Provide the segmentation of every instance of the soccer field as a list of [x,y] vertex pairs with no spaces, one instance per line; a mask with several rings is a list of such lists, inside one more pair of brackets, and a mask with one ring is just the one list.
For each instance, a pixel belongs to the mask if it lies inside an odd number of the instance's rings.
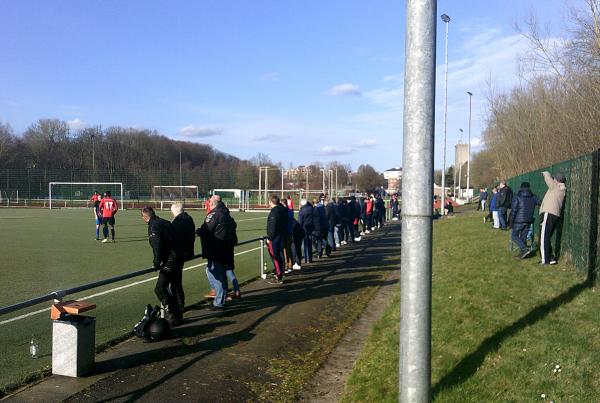
[[[4,287],[0,295],[0,306],[4,306],[51,292],[150,267],[152,262],[152,252],[147,240],[147,225],[142,219],[138,210],[119,211],[116,220],[116,243],[103,243],[95,240],[95,226],[91,209],[77,209],[46,210],[38,209],[0,209],[0,241],[3,259],[0,279]],[[3,370],[0,376],[0,391],[8,385],[18,382],[35,371],[51,364],[51,324],[48,303],[0,317],[0,360]],[[90,315],[97,317],[96,330],[96,343],[101,344],[127,333],[140,318],[145,304],[158,302],[154,294],[154,274],[149,274],[67,297],[68,300],[85,298],[98,306]],[[199,301],[208,289],[204,268],[205,260],[197,259],[186,263],[183,281],[188,306]],[[258,276],[260,272],[258,242],[236,248],[236,277],[242,282]],[[266,213],[233,213],[238,225],[238,237],[240,241],[265,235]],[[38,360],[29,357],[29,345],[32,335],[38,340],[40,352]],[[205,217],[204,211],[189,211],[198,228]],[[8,323],[1,323],[8,319],[39,310],[45,311]],[[170,211],[158,212],[163,218],[172,219]],[[197,237],[195,252],[200,253],[200,243]],[[88,298],[99,293],[105,294]]]

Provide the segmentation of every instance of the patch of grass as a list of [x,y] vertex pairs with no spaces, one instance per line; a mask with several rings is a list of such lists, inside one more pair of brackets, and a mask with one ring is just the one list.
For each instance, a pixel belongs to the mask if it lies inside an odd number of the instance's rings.
[[[588,286],[580,275],[564,262],[554,266],[538,266],[536,257],[523,261],[515,259],[508,250],[508,233],[496,231],[483,224],[479,214],[465,213],[454,218],[437,222],[434,226],[433,260],[432,331],[432,398],[438,402],[527,401],[541,401],[544,393],[549,401],[592,402],[600,401],[600,302],[597,290]],[[348,381],[343,402],[385,401],[398,401],[399,300],[398,296],[392,302],[376,325]],[[553,372],[557,364],[562,371]]]

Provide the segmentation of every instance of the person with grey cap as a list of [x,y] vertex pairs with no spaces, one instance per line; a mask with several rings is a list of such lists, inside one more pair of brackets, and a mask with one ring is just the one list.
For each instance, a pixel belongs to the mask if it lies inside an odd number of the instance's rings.
[[557,263],[557,259],[552,253],[551,238],[559,222],[566,194],[566,179],[564,175],[559,173],[553,177],[549,172],[545,171],[542,174],[548,189],[543,199],[540,209],[540,220],[541,224],[540,233],[540,240],[541,264],[550,264],[552,265]]

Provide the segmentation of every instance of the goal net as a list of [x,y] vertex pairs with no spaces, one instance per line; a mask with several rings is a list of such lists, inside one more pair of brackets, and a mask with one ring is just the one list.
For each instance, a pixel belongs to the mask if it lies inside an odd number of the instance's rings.
[[49,182],[49,201],[48,205],[50,209],[55,208],[84,207],[92,207],[93,205],[91,198],[96,190],[101,195],[108,191],[111,191],[111,197],[119,202],[120,208],[124,208],[123,203],[124,199],[123,182]]
[[198,186],[190,185],[184,186],[152,186],[152,197],[154,201],[174,201],[195,200],[199,199]]
[[211,193],[213,195],[217,195],[221,196],[222,202],[230,209],[234,208],[235,209],[241,210],[245,209],[245,191],[241,189],[213,189]]

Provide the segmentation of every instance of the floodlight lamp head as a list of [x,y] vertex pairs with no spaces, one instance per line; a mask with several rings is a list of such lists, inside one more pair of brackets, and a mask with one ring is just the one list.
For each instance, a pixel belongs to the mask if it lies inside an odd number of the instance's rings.
[[451,19],[450,18],[447,14],[442,14],[441,17],[442,21],[446,23],[450,22]]
[[473,96],[473,93],[469,91],[467,91],[467,93],[469,96]]

